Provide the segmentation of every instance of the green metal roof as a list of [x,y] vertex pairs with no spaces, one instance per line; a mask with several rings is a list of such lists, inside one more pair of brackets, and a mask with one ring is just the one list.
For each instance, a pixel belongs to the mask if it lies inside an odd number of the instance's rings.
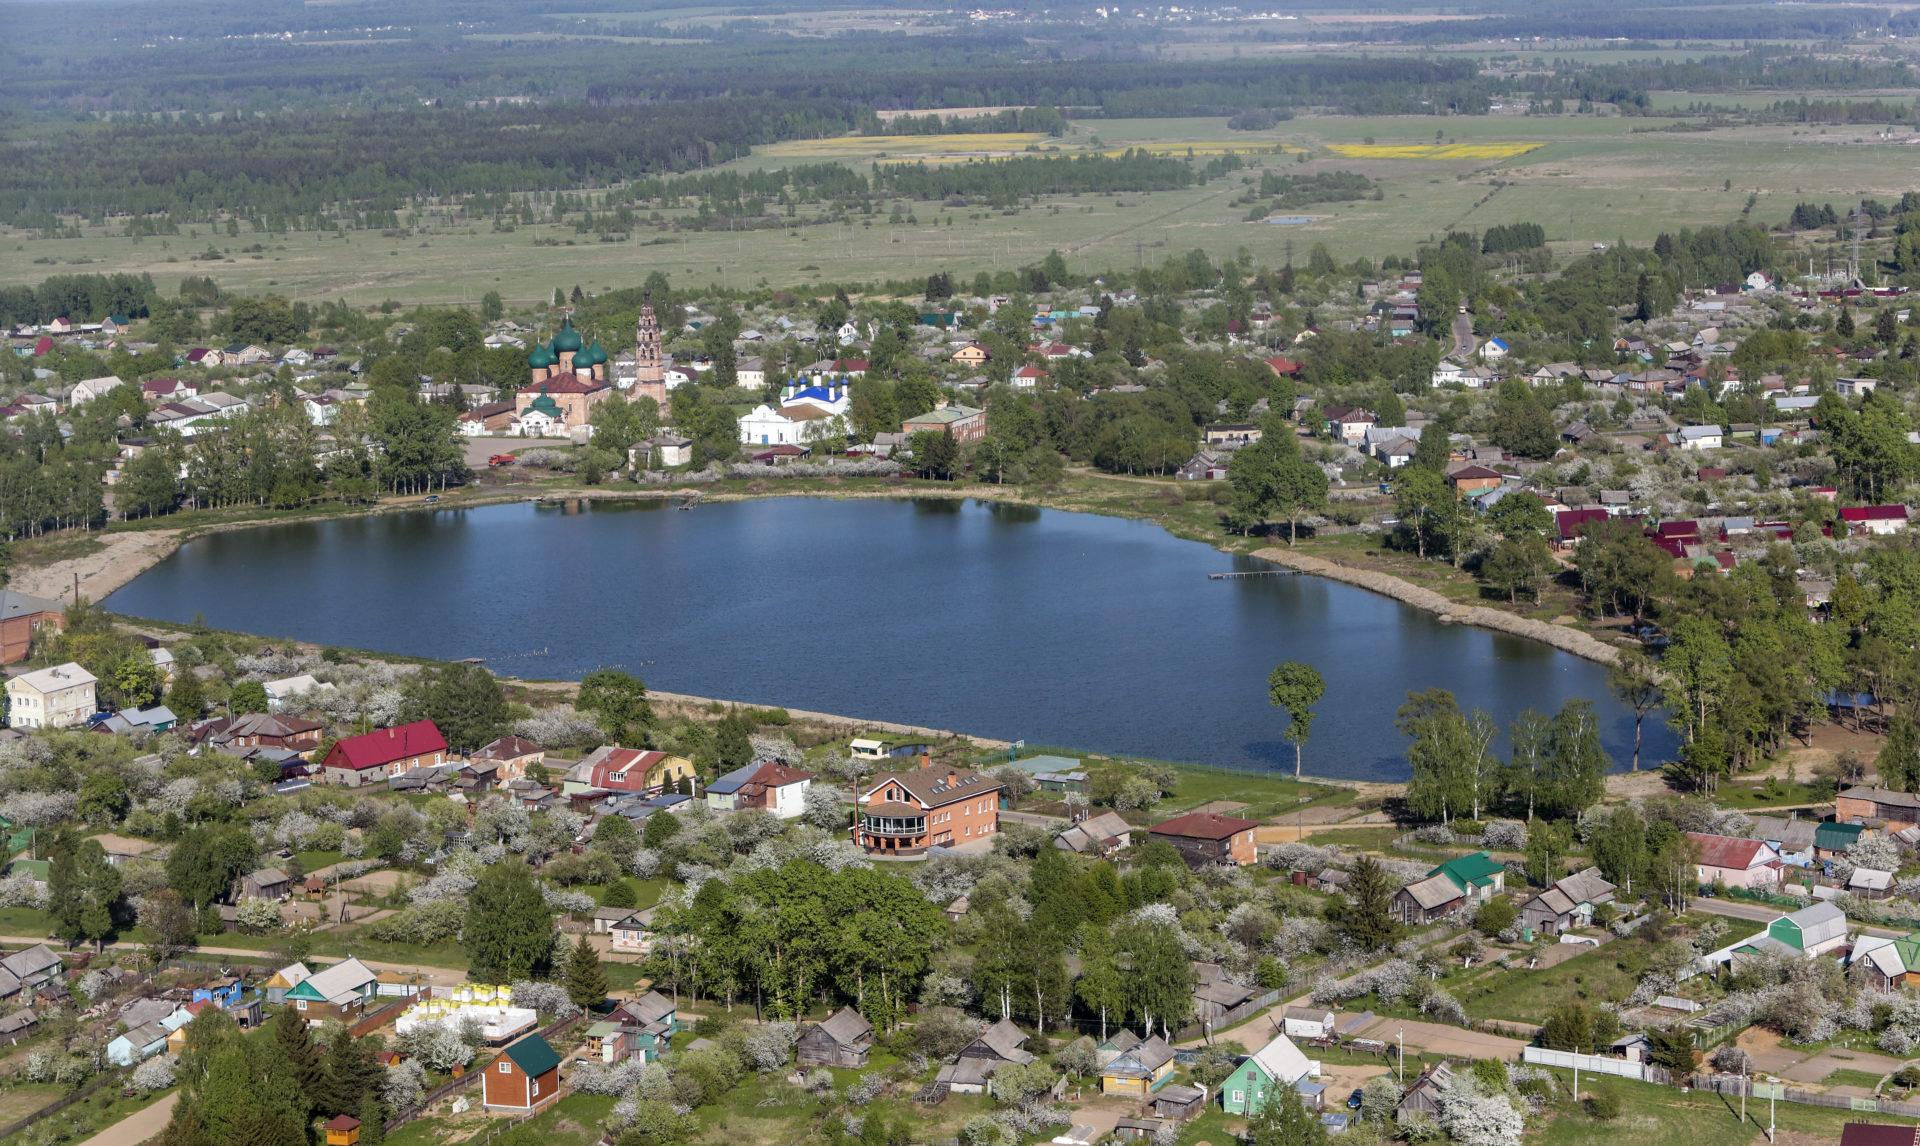
[[617,1033],[621,1029],[619,1023],[608,1020],[603,1020],[590,1025],[585,1032],[586,1036],[604,1038]]
[[578,332],[572,327],[570,316],[563,319],[562,326],[551,341],[551,347],[556,356],[563,351],[579,351],[582,347],[582,339]]
[[537,1076],[556,1068],[560,1062],[560,1056],[543,1037],[535,1033],[505,1048],[504,1054],[529,1076]]
[[1843,851],[1852,846],[1860,837],[1863,831],[1862,825],[1841,823],[1821,823],[1816,828],[1814,840],[1816,848]]
[[1494,860],[1485,850],[1456,858],[1438,866],[1427,874],[1444,874],[1464,891],[1472,887],[1485,885],[1496,875],[1504,870],[1504,865]]

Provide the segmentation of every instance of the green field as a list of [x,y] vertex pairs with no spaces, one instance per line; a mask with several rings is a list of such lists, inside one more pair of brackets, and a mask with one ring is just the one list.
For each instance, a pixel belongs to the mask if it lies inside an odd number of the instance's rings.
[[[637,228],[631,241],[603,243],[553,224],[495,233],[490,221],[434,211],[400,238],[375,233],[212,236],[206,233],[136,240],[91,227],[77,240],[0,233],[0,283],[27,283],[74,270],[151,272],[164,289],[188,274],[211,274],[225,287],[308,300],[470,302],[495,289],[511,303],[543,302],[556,287],[595,290],[634,285],[657,269],[679,284],[749,287],[908,279],[940,267],[963,274],[1018,266],[1059,248],[1078,270],[1125,267],[1198,248],[1223,257],[1245,247],[1261,262],[1303,261],[1311,244],[1325,242],[1338,259],[1404,253],[1449,229],[1538,221],[1561,254],[1583,251],[1594,241],[1649,242],[1660,230],[1735,221],[1753,192],[1752,222],[1779,223],[1800,198],[1843,204],[1866,195],[1892,199],[1911,187],[1912,153],[1862,127],[1735,127],[1703,132],[1660,132],[1658,119],[1485,117],[1306,117],[1263,132],[1230,132],[1220,119],[1078,120],[1065,138],[1037,144],[1069,152],[1148,146],[1217,154],[1226,143],[1289,151],[1248,156],[1249,164],[1283,171],[1356,170],[1383,183],[1384,198],[1315,206],[1306,224],[1250,223],[1234,200],[1257,171],[1163,193],[1059,196],[1017,210],[900,201],[915,221],[890,224],[887,209],[856,221],[737,233]],[[829,157],[860,165],[926,151],[908,136],[823,145],[781,144],[736,163],[751,168]],[[1537,144],[1532,151],[1503,160],[1355,159],[1332,155],[1329,144],[1431,144],[1437,135],[1448,144]],[[1010,142],[999,137],[980,150],[1007,154]],[[198,261],[211,243],[228,258]]]

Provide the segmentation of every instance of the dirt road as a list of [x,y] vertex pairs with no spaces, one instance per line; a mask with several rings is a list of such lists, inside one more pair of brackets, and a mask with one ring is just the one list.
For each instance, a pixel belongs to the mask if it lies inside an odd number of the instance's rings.
[[[418,973],[426,983],[436,986],[452,987],[460,985],[466,978],[465,972],[454,969],[362,959],[363,964],[374,971],[389,971],[406,974]],[[247,958],[261,958],[270,954],[263,950],[214,946],[197,946],[184,954],[191,955],[205,955]],[[0,944],[15,944],[28,946],[49,942],[45,937],[33,937],[0,935]],[[333,957],[310,957],[307,961],[311,967],[326,967],[344,960]],[[108,946],[121,950],[139,950],[144,945],[131,941],[119,941]]]
[[180,1094],[177,1090],[85,1140],[80,1146],[138,1146],[159,1134],[169,1122]]

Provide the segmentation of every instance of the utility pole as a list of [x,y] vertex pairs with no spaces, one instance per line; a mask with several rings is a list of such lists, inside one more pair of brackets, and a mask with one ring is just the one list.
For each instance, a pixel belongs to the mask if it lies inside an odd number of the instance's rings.
[[1576,1045],[1573,1051],[1573,1100],[1576,1106],[1579,1102],[1579,1061],[1580,1053]]
[[1396,1064],[1398,1084],[1404,1088],[1404,1030],[1402,1027],[1397,1033],[1398,1052]]

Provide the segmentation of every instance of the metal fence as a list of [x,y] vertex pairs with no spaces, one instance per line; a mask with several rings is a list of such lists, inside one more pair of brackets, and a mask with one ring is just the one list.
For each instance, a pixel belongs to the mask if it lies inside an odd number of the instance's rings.
[[1530,1046],[1523,1048],[1522,1058],[1525,1063],[1565,1069],[1576,1068],[1590,1073],[1646,1081],[1647,1064],[1623,1059]]

